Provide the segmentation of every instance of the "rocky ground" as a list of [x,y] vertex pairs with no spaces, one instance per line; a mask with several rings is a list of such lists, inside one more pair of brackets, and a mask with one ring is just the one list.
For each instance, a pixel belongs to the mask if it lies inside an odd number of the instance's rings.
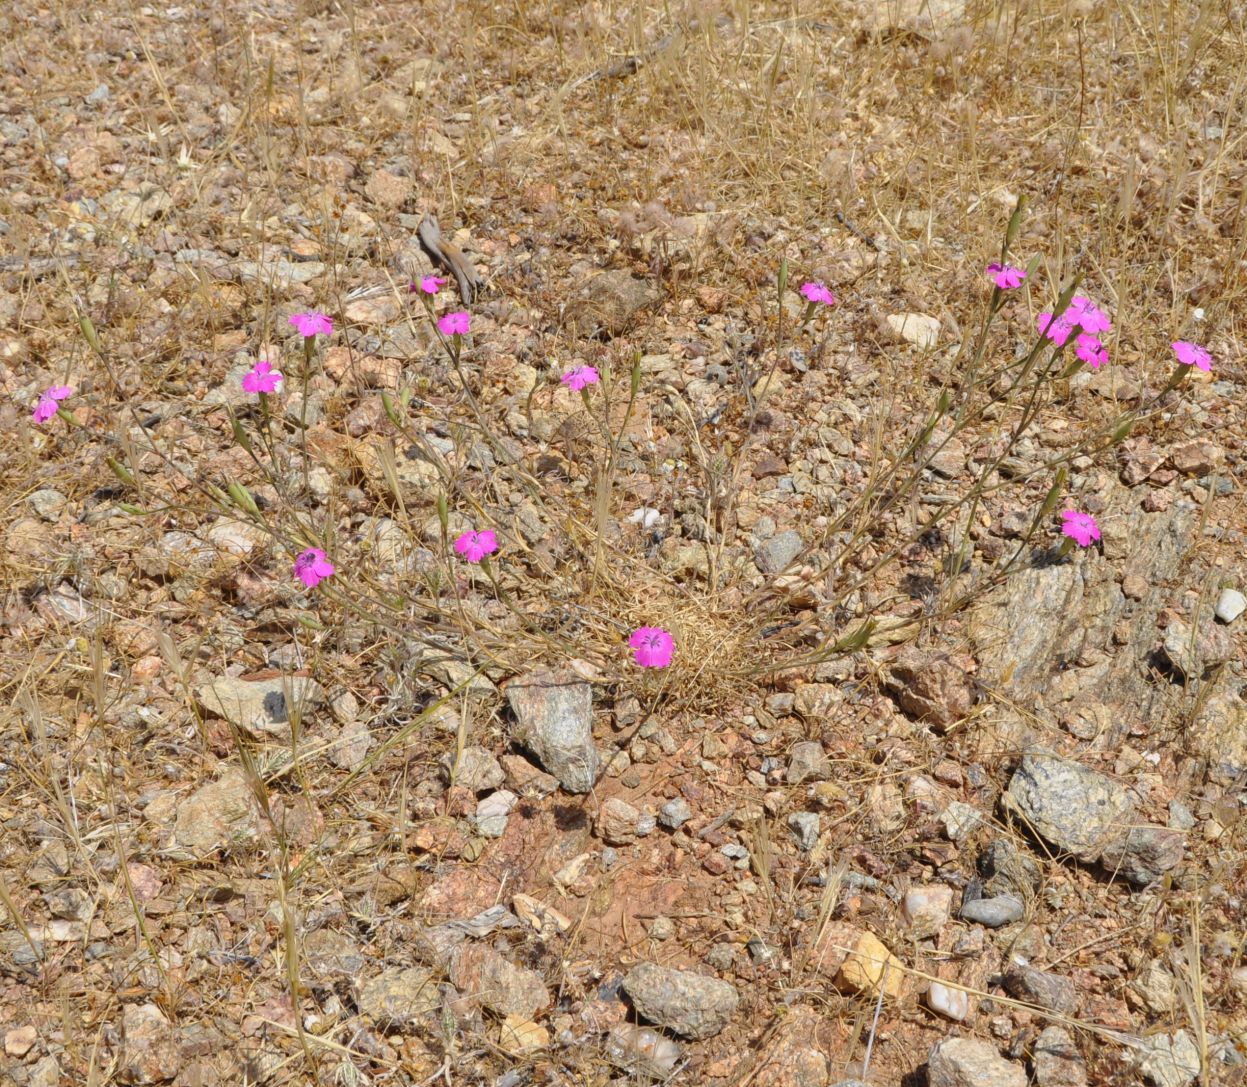
[[[684,6],[274,3],[53,9],[18,0],[0,11],[0,379],[3,611],[0,617],[0,1079],[17,1084],[705,1084],[732,1087],[1190,1085],[1247,1081],[1247,888],[1242,306],[1246,249],[1242,6],[902,3]],[[1073,279],[1112,316],[1108,366],[1030,371],[1035,320]],[[439,336],[412,284],[438,270],[417,234],[430,212],[482,285],[449,281],[428,305],[472,314],[460,348]],[[1024,286],[995,295],[985,275],[1022,195],[1010,255],[1029,271]],[[646,624],[675,635],[670,667],[638,668],[626,641]],[[1102,535],[1092,548],[1061,547],[1060,510],[1093,513]],[[304,546],[324,548],[336,573],[312,588],[290,574]],[[488,527],[501,545],[487,565],[463,562],[450,541]],[[240,380],[262,358],[285,373],[282,390],[261,402]],[[322,310],[335,326],[308,351],[287,317]],[[1212,370],[1174,369],[1173,339],[1206,345]],[[583,399],[559,375],[590,364],[604,377]],[[41,393],[69,387],[49,420],[31,418]],[[806,307],[804,281],[824,281],[837,304]]]

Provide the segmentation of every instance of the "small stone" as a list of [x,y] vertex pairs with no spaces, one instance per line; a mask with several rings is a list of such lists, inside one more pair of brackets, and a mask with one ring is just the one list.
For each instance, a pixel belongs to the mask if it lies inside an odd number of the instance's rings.
[[361,720],[355,720],[344,726],[332,748],[330,757],[337,767],[351,771],[358,769],[363,763],[373,743],[373,737],[366,723]]
[[241,769],[230,769],[217,781],[203,786],[178,806],[172,844],[172,851],[194,861],[203,860],[220,851],[239,851],[258,841],[260,830],[260,810],[252,788]]
[[67,497],[57,490],[49,488],[42,488],[31,493],[27,500],[33,509],[42,519],[51,523],[58,521],[67,503]]
[[871,932],[864,931],[859,935],[856,945],[846,958],[837,975],[837,983],[856,992],[877,996],[881,989],[888,998],[895,999],[901,995],[905,974],[903,964]]
[[686,800],[680,796],[670,800],[660,808],[658,822],[664,827],[670,830],[677,830],[692,817],[692,809]]
[[968,715],[974,704],[974,693],[970,678],[963,669],[956,665],[948,654],[907,647],[896,656],[889,670],[886,686],[899,707],[917,720],[928,723],[942,730]]
[[937,936],[949,921],[954,890],[945,884],[911,888],[905,895],[902,904],[902,917],[910,929],[910,934],[916,939],[924,939]]
[[928,1060],[928,1087],[1027,1087],[1027,1077],[1024,1069],[1001,1056],[994,1046],[987,1042],[968,1038],[944,1038],[931,1048]]
[[950,841],[958,843],[971,834],[986,822],[984,814],[972,806],[959,801],[951,801],[940,815],[946,835]]
[[674,923],[669,917],[655,917],[651,922],[648,930],[648,934],[653,940],[664,941],[673,937],[675,933]]
[[1193,439],[1173,447],[1169,454],[1169,463],[1176,470],[1186,475],[1201,477],[1209,474],[1223,463],[1225,455],[1224,450],[1217,444],[1207,439]]
[[971,1010],[970,996],[965,990],[932,981],[925,996],[927,1006],[933,1011],[951,1020],[961,1022],[969,1017]]
[[154,1003],[125,1005],[122,1015],[122,1030],[124,1045],[116,1076],[120,1082],[130,1084],[151,1084],[171,1080],[177,1075],[181,1064],[181,1052],[171,1024],[160,1009]]
[[365,191],[371,200],[385,208],[396,209],[402,206],[410,196],[412,189],[412,183],[410,179],[399,176],[385,170],[377,170],[371,176],[365,186]]
[[1152,1012],[1159,1015],[1173,1012],[1177,1003],[1177,984],[1175,976],[1156,960],[1150,960],[1128,984],[1128,994],[1135,997]]
[[648,963],[640,963],[623,978],[622,987],[642,1017],[683,1037],[699,1041],[716,1035],[729,1024],[739,1005],[739,994],[734,986],[718,979]]
[[534,672],[513,681],[507,686],[507,698],[518,722],[519,739],[535,754],[547,771],[554,775],[570,793],[585,793],[591,790],[597,778],[600,760],[592,735],[592,686],[570,671],[560,673]]
[[498,790],[481,800],[471,819],[480,835],[486,838],[500,838],[505,834],[509,813],[520,799],[516,794],[507,790]]
[[977,899],[963,905],[960,911],[960,916],[963,920],[980,923],[989,928],[997,928],[1019,920],[1024,916],[1025,908],[1023,901],[1013,894],[1002,894],[996,896]]
[[795,530],[788,530],[760,543],[754,550],[755,563],[763,574],[770,576],[778,574],[791,564],[805,547],[799,533]]
[[521,1015],[507,1015],[501,1026],[499,1042],[503,1049],[514,1054],[524,1054],[547,1048],[550,1040],[548,1030]]
[[805,852],[812,851],[817,844],[821,828],[821,818],[817,813],[807,812],[792,813],[788,818],[788,826],[793,832],[799,848]]
[[634,278],[626,270],[609,270],[596,275],[567,304],[564,316],[569,331],[581,336],[617,336],[626,330],[643,309],[658,300],[658,294],[648,284]]
[[438,1010],[440,1004],[440,996],[435,973],[423,967],[398,968],[394,967],[360,983],[357,999],[358,1011],[380,1027],[414,1027]]
[[1032,1061],[1036,1087],[1087,1087],[1086,1067],[1069,1032],[1061,1026],[1051,1025],[1042,1030],[1032,1048]]
[[1198,678],[1206,673],[1208,669],[1226,660],[1232,655],[1233,647],[1231,635],[1220,626],[1203,621],[1194,629],[1184,621],[1172,618],[1165,630],[1161,651],[1171,667],[1186,678]]
[[598,835],[604,841],[611,845],[619,846],[631,844],[639,837],[644,836],[653,830],[654,822],[653,817],[645,817],[638,809],[618,798],[612,798],[605,801],[597,816],[596,827]]
[[887,314],[886,322],[896,338],[910,343],[922,349],[927,349],[936,346],[941,328],[940,320],[928,315],[917,313]]
[[450,973],[451,980],[464,994],[500,1015],[517,1015],[530,1020],[551,1004],[551,996],[540,975],[532,970],[512,964],[492,948],[484,945],[470,945],[462,948],[455,957]]
[[673,1073],[682,1055],[682,1047],[677,1043],[664,1037],[650,1028],[620,1022],[612,1027],[606,1039],[606,1055],[610,1062],[630,1073],[665,1080]]
[[826,780],[830,774],[830,766],[821,743],[814,741],[806,741],[795,744],[791,750],[786,777],[787,785],[797,785],[809,779],[818,780]]
[[541,798],[556,792],[560,784],[557,779],[541,770],[521,755],[513,754],[505,754],[499,758],[510,787],[522,796]]
[[790,1010],[771,1045],[760,1053],[751,1082],[756,1087],[826,1087],[829,1079],[828,1060],[820,1050],[817,1042],[821,1018],[809,1007],[795,1007]]
[[24,1058],[37,1042],[37,1031],[34,1025],[27,1025],[6,1031],[4,1038],[4,1050],[7,1055],[18,1058]]
[[1240,617],[1247,608],[1247,596],[1234,589],[1227,588],[1223,590],[1219,596],[1214,610],[1217,618],[1223,623],[1230,624]]
[[449,752],[442,756],[440,763],[447,781],[466,788],[478,795],[500,787],[505,780],[505,774],[498,760],[488,750],[478,746],[465,746],[457,765],[455,753]]
[[1072,1016],[1078,1009],[1078,1000],[1074,983],[1070,978],[1047,972],[1028,965],[1015,965],[1008,969],[1003,979],[1005,990],[1016,999],[1030,1003],[1059,1015]]
[[1105,848],[1100,860],[1100,866],[1113,875],[1123,877],[1135,887],[1144,887],[1156,881],[1180,863],[1184,855],[1185,835],[1179,831],[1157,826],[1141,826],[1132,828]]

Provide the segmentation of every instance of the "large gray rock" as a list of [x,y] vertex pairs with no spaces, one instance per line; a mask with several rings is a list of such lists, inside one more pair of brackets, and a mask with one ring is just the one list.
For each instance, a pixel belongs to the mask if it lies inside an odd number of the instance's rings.
[[711,1037],[724,1029],[735,1013],[739,1003],[739,995],[734,985],[718,979],[648,963],[640,963],[623,978],[623,988],[642,1017],[686,1038],[697,1040]]
[[988,1042],[967,1038],[945,1038],[931,1048],[928,1060],[928,1087],[1027,1087],[1027,1078],[1024,1068],[1007,1060]]
[[530,673],[511,682],[507,688],[507,697],[517,720],[516,738],[534,754],[548,772],[555,776],[566,790],[573,793],[585,793],[592,789],[600,769],[600,756],[593,743],[591,709],[592,697],[590,684],[571,672],[542,672]]
[[1025,754],[1002,799],[1002,806],[1023,828],[1034,831],[1057,849],[1087,863],[1095,862],[1111,842],[1122,835],[1130,826],[1133,804],[1125,788],[1109,777],[1091,770],[1078,763],[1044,751],[1034,750]]

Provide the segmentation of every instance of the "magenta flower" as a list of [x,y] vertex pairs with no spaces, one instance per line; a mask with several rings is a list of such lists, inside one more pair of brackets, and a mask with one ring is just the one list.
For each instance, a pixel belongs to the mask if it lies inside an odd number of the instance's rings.
[[1101,536],[1096,520],[1091,514],[1069,509],[1062,512],[1063,521],[1061,529],[1062,535],[1074,540],[1079,546],[1086,547],[1090,545],[1093,540],[1099,540]]
[[467,562],[477,563],[487,556],[498,550],[498,545],[496,535],[493,530],[465,531],[454,542],[454,550],[464,557]]
[[829,306],[834,305],[836,300],[833,292],[820,281],[806,281],[800,289],[800,293],[806,297],[811,303],[821,303]]
[[1094,335],[1111,330],[1112,325],[1110,319],[1086,297],[1075,296],[1061,316],[1054,319],[1051,312],[1041,313],[1037,320],[1038,330],[1057,346],[1064,346],[1068,340],[1075,327],[1080,327],[1083,333]]
[[53,385],[42,393],[32,412],[32,419],[37,424],[42,424],[56,415],[59,409],[59,401],[66,399],[73,393],[73,389],[65,385]]
[[1097,369],[1103,364],[1108,363],[1108,352],[1099,338],[1089,333],[1082,333],[1077,337],[1075,351],[1077,357],[1088,364],[1093,369]]
[[438,329],[446,336],[457,334],[467,334],[470,329],[470,314],[465,311],[457,311],[445,315],[438,320]]
[[1212,358],[1206,349],[1193,343],[1185,341],[1174,341],[1171,346],[1179,362],[1184,365],[1193,366],[1202,371],[1207,372],[1211,371]]
[[[418,289],[424,293],[430,295],[435,295],[439,292],[440,288],[446,285],[447,281],[445,277],[438,276],[433,274],[421,277]],[[414,282],[410,289],[414,292],[417,288]]]
[[289,323],[294,326],[303,337],[311,338],[319,334],[328,336],[333,334],[333,322],[326,314],[314,311],[304,313],[297,313],[290,316]]
[[672,635],[661,627],[640,627],[629,638],[629,646],[633,649],[635,662],[642,667],[665,668],[670,664],[674,653],[674,641]]
[[565,385],[574,391],[580,391],[589,386],[599,382],[599,372],[592,366],[585,365],[571,369],[563,373],[560,380]]
[[242,377],[242,388],[249,393],[272,393],[279,390],[284,379],[281,372],[273,369],[272,365],[266,360],[258,360],[253,368]]
[[303,582],[308,588],[312,588],[335,573],[335,567],[328,560],[324,551],[316,548],[309,548],[298,555],[295,560],[293,570],[294,576]]
[[1003,290],[1018,287],[1027,275],[1026,271],[1010,265],[993,262],[986,267],[986,272],[994,281],[997,287]]

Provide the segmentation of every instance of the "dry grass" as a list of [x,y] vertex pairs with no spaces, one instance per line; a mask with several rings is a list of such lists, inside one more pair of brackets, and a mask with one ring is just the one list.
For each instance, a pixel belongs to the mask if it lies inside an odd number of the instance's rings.
[[[602,740],[615,724],[656,751],[630,799],[640,805],[691,783],[750,840],[763,893],[722,892],[692,855],[664,861],[687,886],[689,922],[666,947],[629,928],[667,903],[645,863],[599,873],[568,946],[528,937],[511,950],[564,996],[546,1025],[578,1032],[600,982],[641,956],[695,965],[715,943],[782,943],[790,973],[741,968],[749,1012],[681,1074],[687,1083],[753,1078],[735,1058],[778,1031],[793,997],[820,1008],[833,1078],[871,1052],[872,1082],[899,1082],[949,1028],[917,1009],[827,994],[796,937],[846,913],[904,946],[878,895],[841,883],[850,865],[900,887],[931,875],[917,821],[880,816],[911,776],[950,760],[1001,783],[1010,759],[967,724],[945,738],[901,725],[875,683],[887,645],[913,639],[964,650],[959,614],[1001,570],[950,577],[1003,513],[1025,511],[1038,541],[1049,533],[1058,469],[1113,475],[1127,412],[1136,438],[1208,437],[1226,447],[1231,494],[1204,493],[1197,573],[1186,587],[1205,607],[1242,574],[1241,403],[1247,216],[1243,11],[1222,3],[1015,3],[889,19],[890,4],[304,4],[38,7],[20,0],[0,12],[0,342],[4,612],[0,646],[0,901],[35,962],[0,955],[0,1032],[33,1021],[66,1082],[123,1081],[122,1007],[154,1001],[180,1032],[182,1084],[236,1047],[253,1082],[490,1082],[509,1067],[529,1067],[550,1082],[607,1082],[598,1033],[521,1059],[500,1050],[497,1024],[447,1001],[438,1028],[384,1033],[355,1013],[351,985],[311,978],[306,936],[331,927],[365,950],[366,972],[409,961],[418,924],[441,919],[420,897],[461,864],[408,840],[454,807],[435,765],[467,743],[506,747],[505,701],[481,689],[539,665],[573,665],[593,680]],[[1238,891],[1246,877],[1240,801],[1184,779],[1185,800],[1221,834],[1193,839],[1178,879],[1136,896],[1049,857],[1028,921],[1049,942],[1025,946],[1103,983],[1076,1028],[1096,1082],[1125,1082],[1117,1024],[1127,978],[1155,957],[1180,975],[1172,1012],[1134,1011],[1138,1032],[1189,1028],[1213,1083],[1212,1038],[1244,1043]],[[349,695],[376,746],[353,765],[337,756],[352,743],[324,710],[286,737],[248,736],[203,716],[193,689],[210,677],[272,668],[310,673],[336,698]],[[204,869],[166,851],[168,826],[144,813],[241,764],[265,818],[263,842]],[[830,748],[843,794],[815,856],[793,860],[781,812],[745,738],[770,728],[785,744],[812,735]],[[425,211],[464,231],[490,282],[458,359],[435,334],[405,283],[427,265],[413,241]],[[1033,341],[1034,320],[1074,278],[1114,316],[1110,365],[1090,387],[1052,375],[1009,385]],[[584,818],[622,786],[606,777],[590,799],[534,801],[532,856],[484,852],[478,866],[505,897],[542,870],[544,850],[594,850]],[[625,269],[654,288],[654,300],[607,341],[585,336],[576,297],[596,268]],[[1020,195],[1029,204],[1010,251],[1038,264],[984,333],[984,278]],[[758,576],[746,538],[764,517],[801,530],[808,547],[780,578]],[[267,419],[250,398],[222,397],[258,356],[278,361],[288,385]],[[677,635],[675,666],[640,675],[625,650],[630,630],[659,622]],[[765,699],[817,679],[841,692],[824,717],[776,720]],[[315,306],[338,323],[307,374],[286,315]],[[804,327],[802,300],[776,289],[782,270],[831,284],[841,304]],[[1208,343],[1217,371],[1165,392],[1175,337]],[[90,920],[64,942],[49,934],[49,893],[70,887],[91,898]],[[504,544],[489,569],[464,567],[446,545],[463,528],[488,524]],[[314,593],[295,592],[288,564],[308,544],[329,549],[340,573]],[[778,506],[754,468],[763,455],[806,464],[809,486]],[[967,1031],[1025,1031],[1040,1017],[996,995]],[[944,330],[931,351],[896,342],[887,315],[932,314]],[[984,473],[935,482],[928,468],[953,438],[983,458]],[[582,362],[612,375],[587,412],[556,376]],[[30,426],[33,397],[64,381],[74,421]],[[1023,446],[1043,468],[1002,478],[993,464]],[[248,535],[245,555],[203,545],[225,523]],[[914,947],[906,975],[929,981],[940,963]],[[740,741],[707,770],[703,734]],[[307,285],[281,281],[313,260],[325,266]],[[628,520],[638,508],[659,511],[658,533]],[[55,515],[31,512],[47,488],[60,493]]]

